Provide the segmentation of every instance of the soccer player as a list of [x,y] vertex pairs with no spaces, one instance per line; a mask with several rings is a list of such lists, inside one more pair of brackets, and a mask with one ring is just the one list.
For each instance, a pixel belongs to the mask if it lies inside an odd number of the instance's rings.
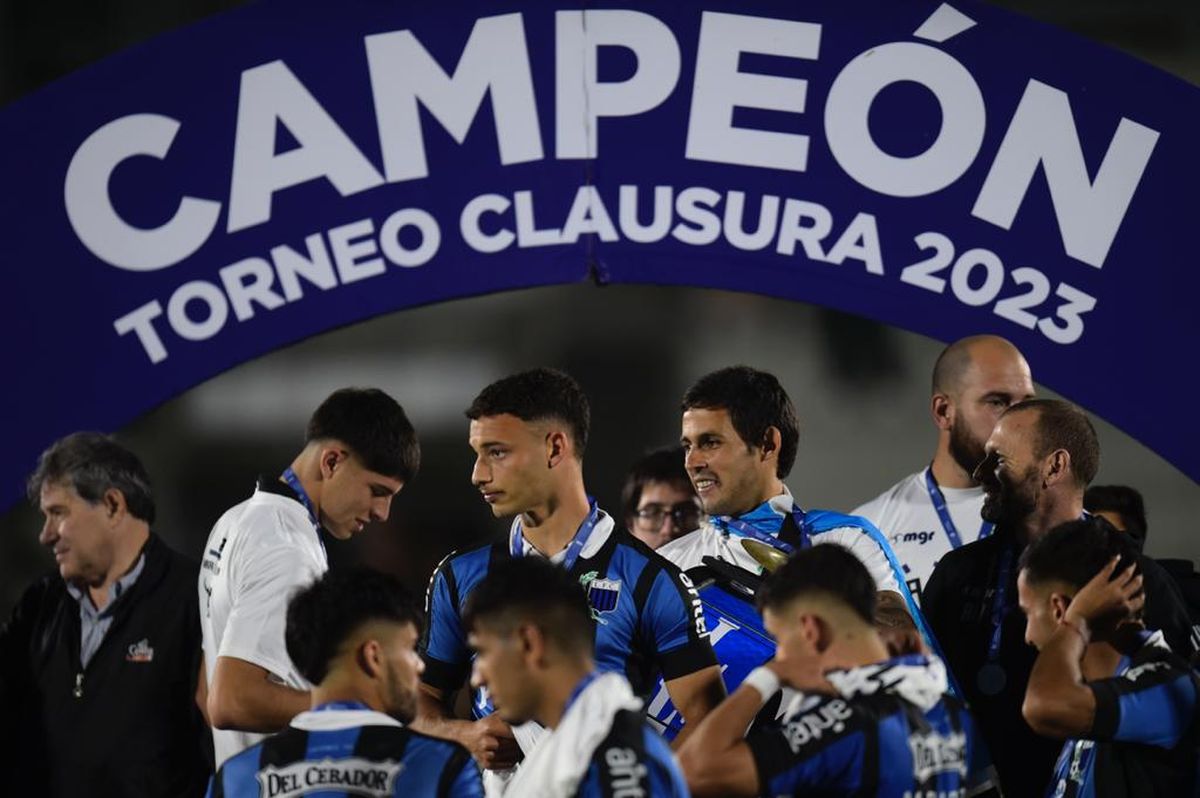
[[622,502],[626,527],[632,534],[654,550],[674,539],[697,528],[701,513],[701,506],[685,469],[682,449],[675,447],[651,452],[634,463],[627,476],[622,493]]
[[961,339],[945,348],[933,367],[930,413],[938,432],[935,453],[929,466],[907,477],[877,497],[852,512],[868,519],[884,534],[904,568],[908,585],[917,602],[935,564],[946,552],[991,534],[994,526],[980,517],[984,494],[973,473],[984,457],[984,444],[1003,411],[1012,404],[1033,397],[1034,390],[1029,367],[1019,350],[1005,339],[990,334]]
[[53,553],[57,568],[27,588],[0,634],[0,793],[16,796],[146,795],[199,796],[207,778],[205,729],[197,701],[197,677],[200,671],[200,627],[194,595],[197,564],[172,550],[151,529],[157,512],[148,473],[136,455],[112,439],[99,433],[81,432],[61,438],[44,451],[28,485],[30,499],[39,505],[45,519],[38,541]]
[[1022,713],[1036,733],[1065,741],[1046,795],[1085,798],[1124,798],[1196,795],[1200,743],[1200,677],[1166,645],[1161,632],[1145,629],[1140,619],[1142,577],[1137,574],[1137,549],[1130,537],[1113,529],[1106,521],[1095,517],[1064,523],[1030,544],[1022,554],[1018,582],[1019,603],[1026,617],[1026,641],[1039,650],[1026,689]]
[[527,798],[607,798],[611,796],[655,796],[659,798],[686,798],[688,793],[667,742],[648,726],[639,701],[622,673],[598,670],[594,654],[593,609],[576,577],[539,558],[521,558],[498,563],[467,599],[463,620],[471,647],[477,652],[472,683],[488,689],[498,715],[514,726],[532,720],[550,730],[520,767],[505,794]]
[[418,609],[408,593],[387,575],[365,570],[328,573],[300,591],[289,602],[286,618],[286,652],[306,680],[313,685],[310,710],[296,715],[285,730],[228,759],[211,780],[209,798],[276,797],[318,794],[326,796],[394,796],[408,798],[482,798],[481,775],[467,751],[453,742],[428,737],[405,727],[415,714],[419,675],[424,666],[415,650],[421,624]]
[[308,683],[289,659],[284,644],[285,603],[292,591],[312,582],[329,568],[320,530],[340,539],[348,539],[369,523],[387,519],[392,499],[418,470],[419,448],[416,433],[400,405],[380,390],[348,388],[333,392],[310,417],[304,449],[284,471],[260,476],[254,495],[221,515],[205,545],[198,588],[208,689],[207,702],[218,766],[232,755],[262,739],[262,734],[277,731],[310,705]]
[[[1025,547],[1059,524],[1082,517],[1084,491],[1099,469],[1100,457],[1099,441],[1088,417],[1072,404],[1057,400],[1032,399],[1014,405],[1005,412],[985,445],[986,456],[976,473],[986,492],[982,516],[996,524],[996,532],[987,538],[947,553],[936,567],[925,590],[923,610],[988,743],[1006,796],[1035,796],[1044,793],[1059,746],[1032,731],[1019,712],[1036,653],[1024,644],[1024,623],[1017,609],[1017,562]],[[1176,651],[1191,652],[1190,624],[1175,585],[1156,563],[1144,557],[1139,558],[1147,591],[1146,614],[1151,626],[1162,630]]]
[[[689,722],[697,721],[723,697],[723,686],[695,592],[676,569],[622,529],[586,495],[583,477],[583,456],[589,429],[589,403],[576,381],[562,372],[541,368],[506,377],[486,387],[468,409],[470,445],[476,456],[471,478],[496,517],[515,516],[507,539],[447,557],[433,573],[428,596],[428,625],[420,647],[425,660],[419,721],[423,731],[461,741],[485,768],[505,770],[522,756],[513,739],[528,754],[541,731],[535,724],[516,729],[520,737],[495,715],[485,690],[476,692],[471,721],[454,720],[447,705],[451,694],[465,683],[472,661],[460,612],[479,583],[497,563],[532,556],[550,559],[586,590],[595,624],[595,658],[598,669],[627,676],[636,694],[645,694],[661,674],[673,699]],[[496,778],[485,773],[485,783],[490,789]]]
[[[776,658],[752,672],[726,701],[709,714],[683,745],[678,755],[690,788],[695,796],[748,796],[766,795],[945,796],[976,795],[991,786],[991,773],[972,719],[961,702],[950,695],[944,666],[938,659],[917,654],[892,659],[874,627],[876,592],[872,577],[857,558],[840,546],[814,546],[798,553],[770,576],[758,593],[758,603],[777,646]],[[746,727],[783,684],[803,692],[781,726],[760,728],[743,738]]]

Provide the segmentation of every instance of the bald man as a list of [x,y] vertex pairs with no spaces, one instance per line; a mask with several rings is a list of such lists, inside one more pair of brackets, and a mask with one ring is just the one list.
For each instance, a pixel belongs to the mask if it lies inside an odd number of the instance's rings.
[[944,348],[933,369],[930,414],[939,434],[932,464],[910,475],[851,513],[871,520],[888,539],[905,570],[910,591],[919,603],[923,588],[939,559],[948,552],[989,535],[993,526],[980,518],[984,492],[972,474],[984,457],[984,445],[1002,413],[1012,404],[1034,396],[1030,368],[1017,348],[1003,338],[986,334],[962,339]]

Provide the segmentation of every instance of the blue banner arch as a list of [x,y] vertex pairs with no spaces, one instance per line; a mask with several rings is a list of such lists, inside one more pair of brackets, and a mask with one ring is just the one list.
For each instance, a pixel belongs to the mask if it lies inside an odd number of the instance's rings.
[[679,4],[464,3],[415,7],[350,0],[333,9],[314,0],[264,0],[125,51],[0,110],[0,260],[8,271],[0,301],[10,379],[1,407],[13,426],[11,455],[0,468],[0,502],[12,503],[36,454],[52,439],[75,428],[114,429],[169,398],[238,363],[324,331],[402,308],[500,291],[583,281],[697,286],[759,293],[833,307],[943,340],[987,330],[1020,345],[1043,382],[1132,434],[1198,482],[1200,453],[1177,424],[1190,410],[1180,356],[1200,340],[1191,301],[1200,286],[1189,249],[1200,163],[1200,90],[1114,51],[979,3],[854,0],[816,8],[773,0]]

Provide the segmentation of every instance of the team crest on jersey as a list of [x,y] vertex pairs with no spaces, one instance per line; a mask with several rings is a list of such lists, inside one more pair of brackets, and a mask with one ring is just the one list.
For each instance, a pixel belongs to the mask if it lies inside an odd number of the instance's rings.
[[613,611],[617,607],[621,590],[621,580],[617,579],[598,578],[598,571],[592,571],[581,576],[580,581],[586,592],[593,619],[603,625],[607,625],[607,621],[602,618],[601,614]]
[[268,766],[257,773],[261,798],[293,798],[315,792],[337,792],[352,796],[363,796],[367,798],[385,798],[393,794],[395,783],[403,767],[402,763],[392,760],[378,762],[360,758],[348,758],[338,759],[326,758],[319,761],[302,761],[280,768]]
[[914,778],[919,783],[924,783],[936,775],[943,773],[955,773],[965,780],[967,776],[966,749],[966,735],[960,732],[945,735],[932,732],[924,734],[913,734],[909,736],[909,743],[913,758]]

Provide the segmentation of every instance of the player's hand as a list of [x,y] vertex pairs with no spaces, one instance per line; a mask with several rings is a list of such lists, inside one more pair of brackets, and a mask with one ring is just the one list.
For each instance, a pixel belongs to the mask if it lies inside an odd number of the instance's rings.
[[928,653],[923,638],[918,630],[914,627],[904,627],[876,628],[887,649],[889,656],[894,657]]
[[524,757],[516,740],[511,727],[496,715],[492,714],[474,722],[471,726],[464,743],[481,768],[501,770],[511,768]]
[[1103,633],[1113,629],[1122,622],[1130,619],[1144,606],[1145,600],[1142,575],[1138,571],[1136,562],[1131,564],[1113,577],[1120,558],[1114,558],[1077,593],[1071,601],[1064,615],[1063,622],[1079,624],[1093,633]]

